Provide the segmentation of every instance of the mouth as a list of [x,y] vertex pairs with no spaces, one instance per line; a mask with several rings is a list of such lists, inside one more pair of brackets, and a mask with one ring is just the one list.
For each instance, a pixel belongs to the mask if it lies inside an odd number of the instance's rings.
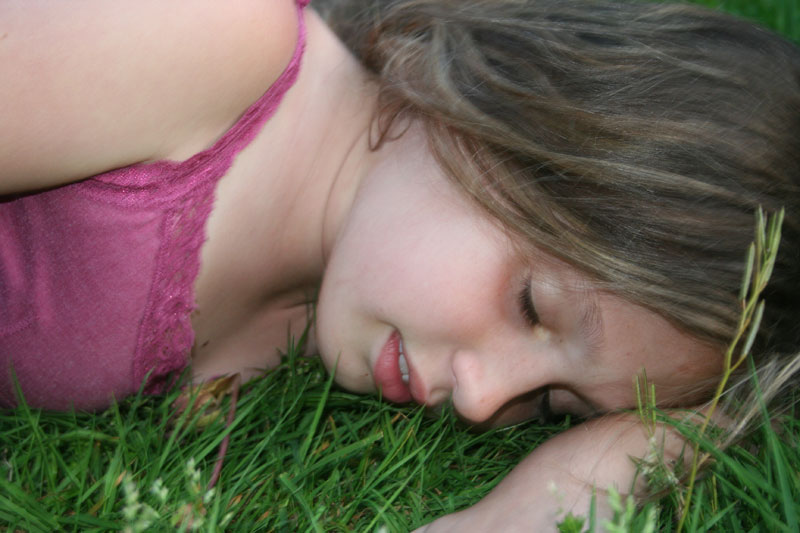
[[412,400],[410,385],[410,374],[409,367],[402,338],[397,330],[393,330],[391,334],[387,339],[374,365],[373,374],[376,386],[380,389],[383,397],[393,402],[404,403]]
[[403,341],[401,336],[398,342],[398,349],[399,353],[398,360],[398,366],[400,370],[401,374],[401,378],[403,382],[407,385],[409,384],[409,369],[407,361],[405,355]]

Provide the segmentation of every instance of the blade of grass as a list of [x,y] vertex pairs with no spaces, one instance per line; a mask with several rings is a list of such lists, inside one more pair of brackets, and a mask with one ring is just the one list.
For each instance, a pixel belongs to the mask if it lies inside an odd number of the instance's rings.
[[308,451],[311,445],[317,430],[333,382],[335,374],[335,369],[330,374],[325,384],[322,395],[317,403],[317,404],[313,419],[307,431],[306,437],[300,449],[299,456],[299,461],[305,464],[307,460]]
[[317,533],[325,533],[317,521],[317,517],[313,513],[308,503],[302,495],[300,490],[286,473],[282,473],[279,477],[280,482],[288,489],[293,498],[297,501],[308,517],[308,518],[311,523],[311,528]]

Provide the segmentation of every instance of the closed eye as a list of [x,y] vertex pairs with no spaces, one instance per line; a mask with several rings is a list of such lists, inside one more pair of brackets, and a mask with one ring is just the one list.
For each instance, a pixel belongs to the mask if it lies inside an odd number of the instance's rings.
[[518,300],[521,313],[528,324],[533,327],[540,323],[539,317],[534,305],[531,293],[531,279],[527,278],[524,283],[522,288],[518,296]]

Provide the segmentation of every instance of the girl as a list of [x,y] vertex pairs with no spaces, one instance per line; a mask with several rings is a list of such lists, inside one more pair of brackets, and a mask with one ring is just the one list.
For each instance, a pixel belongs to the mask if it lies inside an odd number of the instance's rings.
[[[720,374],[722,354],[738,320],[737,296],[756,206],[788,210],[758,353],[763,368],[783,367],[798,351],[797,305],[800,90],[800,54],[791,44],[749,23],[687,6],[548,0],[405,0],[345,4],[340,29],[355,57],[303,0],[265,0],[116,3],[87,0],[78,4],[7,2],[0,7],[0,117],[0,397],[4,406],[15,405],[15,380],[29,405],[55,409],[99,409],[141,387],[158,393],[188,364],[196,382],[232,372],[250,377],[277,364],[285,339],[308,326],[308,304],[315,300],[314,346],[341,385],[358,392],[379,392],[388,400],[436,406],[448,400],[471,423],[507,423],[549,412],[591,415],[634,406],[633,378],[645,370],[663,406],[694,405],[705,400]],[[646,452],[646,436],[623,416],[608,416],[565,433],[535,451],[483,503],[429,525],[429,531],[503,529],[553,524],[555,508],[586,508],[593,485],[629,487],[634,471],[628,457]],[[558,505],[546,487],[552,480],[561,495]]]

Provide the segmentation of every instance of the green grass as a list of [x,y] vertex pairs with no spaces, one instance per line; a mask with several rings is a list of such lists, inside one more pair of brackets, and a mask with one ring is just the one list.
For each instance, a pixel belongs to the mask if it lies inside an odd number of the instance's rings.
[[[205,494],[217,449],[226,432],[221,418],[198,432],[193,421],[179,420],[173,430],[169,423],[173,394],[165,398],[133,398],[101,414],[58,414],[23,408],[0,415],[0,524],[27,531],[117,531],[149,513],[154,519],[147,531],[169,530],[188,516],[203,517],[202,531],[373,531],[384,525],[395,532],[473,503],[495,485],[517,460],[555,429],[532,425],[477,434],[456,425],[450,412],[436,416],[333,389],[318,360],[303,360],[286,361],[278,370],[246,386],[238,406],[221,480],[211,496]],[[127,488],[138,487],[138,503],[151,507],[154,513],[141,506],[135,517],[124,517]],[[163,500],[151,490],[158,478],[168,492]],[[189,461],[196,461],[198,474],[186,474]]]
[[[205,490],[221,440],[226,434],[222,417],[201,429],[186,415],[170,424],[174,393],[166,397],[132,398],[100,414],[51,413],[24,408],[0,413],[0,523],[13,531],[167,531],[188,530],[190,521],[202,531],[376,531],[384,525],[387,531],[403,531],[474,503],[483,496],[532,448],[568,423],[546,427],[534,423],[483,433],[472,432],[458,424],[449,411],[434,417],[420,410],[392,406],[375,398],[356,396],[334,388],[318,360],[296,359],[245,387],[230,432],[231,440],[220,482],[210,495]],[[800,420],[791,412],[774,429],[767,424],[744,444],[715,455],[715,465],[697,485],[685,531],[797,531],[800,512]],[[675,494],[636,513],[626,513],[622,505],[617,521],[624,531],[644,531],[650,521],[661,531],[674,531]]]
[[[153,398],[133,397],[102,413],[53,413],[23,408],[0,412],[0,531],[68,531],[278,531],[404,531],[477,502],[534,446],[568,425],[544,426],[533,423],[478,434],[460,425],[449,410],[434,417],[419,410],[389,405],[375,398],[352,395],[333,387],[318,361],[289,358],[278,370],[245,386],[233,424],[226,430],[221,418],[202,427],[186,415],[170,423],[174,394]],[[754,531],[797,532],[800,513],[800,414],[793,410],[771,424],[765,423],[746,441],[721,453],[706,441],[704,448],[714,455],[714,463],[697,485],[688,513],[685,531],[749,532]],[[699,2],[754,18],[800,42],[800,0],[706,0]],[[680,491],[676,491],[637,510],[619,501],[613,531],[674,531]],[[221,441],[229,432],[231,440],[220,482],[212,492],[205,491]],[[563,522],[562,531],[581,531],[580,520]]]
[[800,0],[691,0],[691,2],[731,13],[756,21],[782,34],[795,42],[800,43]]

